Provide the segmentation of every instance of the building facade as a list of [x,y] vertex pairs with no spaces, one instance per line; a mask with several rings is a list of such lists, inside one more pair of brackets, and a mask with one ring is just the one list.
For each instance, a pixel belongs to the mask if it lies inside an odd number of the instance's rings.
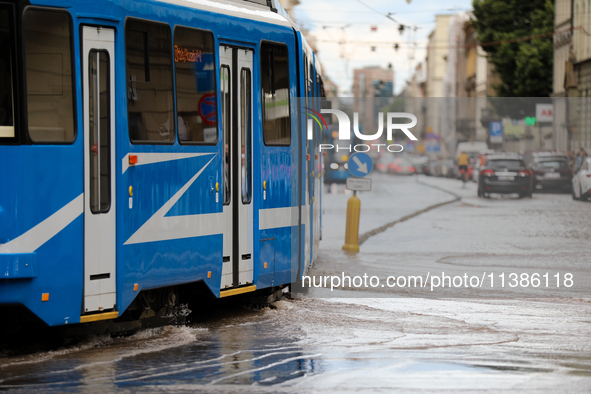
[[359,113],[359,122],[361,125],[361,132],[365,134],[375,134],[378,129],[378,122],[377,113],[381,104],[385,102],[384,97],[392,97],[394,90],[394,71],[391,67],[387,68],[383,68],[378,66],[370,66],[359,69],[355,69],[352,90],[354,99],[354,111]]
[[[429,36],[426,61],[427,68],[426,97],[426,116],[425,125],[427,134],[439,136],[444,141],[448,141],[451,132],[445,124],[445,120],[442,118],[445,93],[444,80],[448,66],[450,22],[452,15],[436,15],[436,27]],[[451,155],[454,153],[450,149],[456,148],[445,143],[441,145],[441,153],[444,155]]]
[[582,147],[588,151],[591,150],[591,7],[591,0],[556,0],[555,9],[554,62],[553,96],[554,100],[554,121],[553,125],[555,133],[554,141],[557,149],[562,150],[577,150]]
[[[498,81],[484,51],[478,44],[476,33],[471,22],[472,16],[468,13],[461,12],[453,15],[438,15],[436,19],[436,27],[429,37],[429,43],[425,65],[425,79],[419,83],[420,76],[423,72],[422,65],[418,66],[412,79],[408,82],[407,97],[424,97],[420,105],[423,109],[424,121],[424,135],[437,137],[441,144],[440,154],[446,156],[454,156],[457,144],[463,142],[488,141],[488,128],[486,122],[482,122],[482,117],[487,108],[487,97],[495,96],[493,85]],[[418,106],[414,104],[406,106],[409,108]]]
[[573,83],[574,73],[574,54],[572,46],[572,0],[556,0],[555,7],[555,31],[560,32],[553,37],[554,51],[553,95],[555,104],[554,113],[554,117],[555,145],[558,150],[565,151],[570,148],[570,129],[567,119],[568,109],[566,97],[577,92],[568,89],[567,85]]
[[569,99],[567,102],[570,119],[568,120],[569,126],[570,148],[576,150],[582,147],[587,150],[591,150],[591,20],[590,16],[591,10],[591,2],[588,0],[573,0],[574,9],[572,15],[573,29],[572,44],[574,56],[570,57],[573,62],[573,68],[574,76],[569,78],[570,86],[567,86],[569,93],[569,97],[577,96],[577,99]]

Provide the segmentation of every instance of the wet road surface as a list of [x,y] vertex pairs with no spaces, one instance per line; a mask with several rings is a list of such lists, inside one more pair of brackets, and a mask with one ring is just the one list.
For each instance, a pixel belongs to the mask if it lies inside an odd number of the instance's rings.
[[0,390],[31,392],[280,392],[295,393],[324,392],[410,392],[504,391],[589,392],[591,388],[591,318],[589,242],[591,235],[591,203],[573,201],[569,195],[536,193],[532,199],[497,198],[478,200],[474,183],[463,188],[459,181],[433,178],[395,177],[375,176],[373,192],[358,195],[362,201],[361,234],[431,205],[459,197],[463,199],[414,217],[366,240],[357,256],[343,252],[346,194],[324,194],[323,238],[319,258],[309,275],[374,275],[383,280],[388,276],[422,275],[444,271],[450,273],[572,272],[576,286],[544,289],[459,287],[435,294],[411,287],[331,290],[313,288],[291,300],[278,301],[273,309],[253,310],[241,307],[230,308],[211,316],[200,316],[189,326],[144,330],[125,338],[96,337],[68,347],[22,355],[6,352],[0,355]]

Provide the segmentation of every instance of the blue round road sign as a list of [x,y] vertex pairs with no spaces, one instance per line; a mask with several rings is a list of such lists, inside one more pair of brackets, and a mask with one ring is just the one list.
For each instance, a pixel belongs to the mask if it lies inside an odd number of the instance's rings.
[[373,167],[373,163],[371,157],[367,154],[362,152],[358,152],[349,157],[348,164],[348,171],[355,177],[360,178],[365,176],[369,174]]

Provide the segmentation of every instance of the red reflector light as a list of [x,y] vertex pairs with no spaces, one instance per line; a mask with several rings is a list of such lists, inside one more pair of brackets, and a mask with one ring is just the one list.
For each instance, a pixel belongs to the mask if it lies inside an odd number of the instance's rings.
[[494,174],[493,170],[489,169],[486,169],[481,172],[483,174],[481,175],[488,176],[493,176]]
[[132,165],[137,164],[138,160],[138,159],[137,155],[129,155],[129,164]]
[[591,174],[587,174],[586,177],[591,178]]
[[520,170],[519,172],[519,176],[530,176],[532,175],[530,170]]
[[414,167],[410,166],[412,167],[409,168],[410,172],[414,172],[415,171]]

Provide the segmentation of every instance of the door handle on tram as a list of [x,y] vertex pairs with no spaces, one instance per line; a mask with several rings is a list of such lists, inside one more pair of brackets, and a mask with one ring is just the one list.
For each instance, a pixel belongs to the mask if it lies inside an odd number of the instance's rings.
[[242,256],[242,260],[247,260],[251,259],[251,254],[243,254]]

